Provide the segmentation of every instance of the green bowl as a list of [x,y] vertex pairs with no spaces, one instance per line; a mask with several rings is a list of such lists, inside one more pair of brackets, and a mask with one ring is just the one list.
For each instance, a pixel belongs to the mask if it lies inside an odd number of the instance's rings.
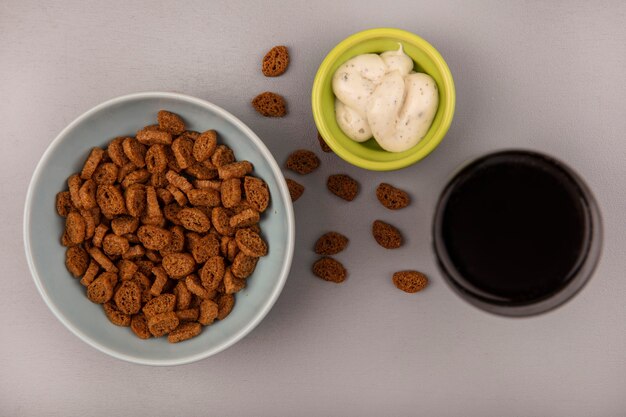
[[[386,171],[404,168],[424,158],[437,147],[449,129],[455,109],[455,91],[453,79],[447,64],[437,50],[430,44],[419,36],[403,30],[391,28],[378,28],[360,32],[348,37],[331,50],[319,67],[312,88],[312,108],[314,119],[320,134],[335,153],[343,159],[356,166],[374,171]],[[422,140],[412,148],[403,152],[395,153],[383,150],[374,139],[361,143],[352,140],[342,132],[335,119],[334,95],[332,89],[332,79],[337,68],[352,57],[367,53],[380,53],[398,48],[398,42],[402,43],[405,53],[413,59],[416,71],[427,73],[436,81],[439,92],[439,106],[431,127]]]

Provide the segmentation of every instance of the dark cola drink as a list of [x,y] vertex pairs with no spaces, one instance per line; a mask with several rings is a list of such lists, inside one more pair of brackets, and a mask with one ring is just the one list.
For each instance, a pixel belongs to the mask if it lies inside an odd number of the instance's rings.
[[522,315],[535,314],[557,306],[577,292],[585,283],[597,261],[600,242],[600,221],[596,204],[587,188],[573,171],[554,159],[537,153],[525,151],[507,151],[492,154],[474,161],[457,173],[443,192],[438,205],[434,228],[435,249],[442,269],[450,284],[462,295],[474,304],[492,312],[510,315]]

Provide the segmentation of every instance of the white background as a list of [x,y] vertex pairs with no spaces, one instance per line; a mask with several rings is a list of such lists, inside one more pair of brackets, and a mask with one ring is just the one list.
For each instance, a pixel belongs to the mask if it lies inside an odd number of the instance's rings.
[[[6,0],[0,1],[0,215],[2,282],[0,295],[0,416],[202,415],[237,416],[354,415],[501,416],[626,416],[626,229],[625,224],[626,132],[626,4],[618,1],[433,2],[263,1],[246,2],[80,1],[39,2]],[[292,272],[281,297],[266,319],[245,339],[219,355],[191,365],[169,368],[138,366],[110,358],[80,341],[58,322],[40,299],[29,273],[22,247],[22,213],[27,185],[39,157],[59,131],[82,112],[107,99],[134,91],[179,91],[211,101],[234,113],[260,135],[280,163],[297,147],[318,150],[309,101],[310,89],[317,66],[335,43],[358,30],[384,26],[405,28],[429,40],[448,61],[457,86],[457,110],[450,132],[439,148],[423,162],[398,172],[376,173],[354,168],[330,154],[322,155],[322,166],[316,173],[300,179],[307,191],[296,204],[297,242]],[[513,147],[535,149],[555,155],[577,170],[594,190],[605,220],[604,254],[592,281],[575,299],[557,310],[532,319],[509,319],[488,315],[464,303],[445,285],[433,259],[429,234],[435,201],[450,174],[461,162],[489,151]],[[350,271],[349,280],[339,286],[316,279],[309,271],[315,256],[311,248],[319,233],[334,229],[350,236],[350,247],[338,257]],[[290,114],[279,120],[261,118],[250,108],[250,98],[269,89],[287,97]],[[415,204],[400,212],[388,212],[377,203],[373,190],[382,180],[410,190]],[[406,246],[394,252],[379,248],[369,234],[370,223],[377,217],[397,225],[406,235]],[[266,50],[277,43],[290,46],[292,62],[287,74],[275,79],[262,77],[259,64]],[[359,180],[363,191],[353,203],[342,202],[324,190],[327,175],[345,171]],[[421,294],[407,295],[392,287],[390,274],[406,267],[425,271],[433,284]]]

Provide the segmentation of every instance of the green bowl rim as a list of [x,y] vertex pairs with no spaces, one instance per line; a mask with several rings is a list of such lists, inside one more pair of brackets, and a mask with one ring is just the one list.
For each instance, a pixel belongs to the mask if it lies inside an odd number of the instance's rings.
[[[415,163],[424,158],[434,150],[444,138],[451,124],[454,115],[456,98],[454,82],[449,67],[439,52],[428,42],[416,34],[398,28],[375,28],[358,32],[348,37],[335,46],[326,56],[320,65],[314,79],[311,95],[311,100],[313,115],[318,131],[332,150],[343,159],[356,166],[375,171],[389,171],[404,168]],[[448,104],[445,108],[441,121],[434,135],[420,151],[394,161],[374,161],[366,159],[349,152],[333,138],[323,119],[320,99],[324,74],[328,73],[337,55],[365,40],[369,40],[377,37],[394,37],[400,40],[418,45],[433,61],[440,70],[445,84],[445,96]]]

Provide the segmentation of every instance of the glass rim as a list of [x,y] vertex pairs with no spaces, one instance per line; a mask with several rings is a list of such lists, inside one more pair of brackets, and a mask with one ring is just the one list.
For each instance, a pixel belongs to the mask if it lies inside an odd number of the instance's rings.
[[[531,150],[519,149],[507,149],[488,153],[474,158],[463,164],[455,170],[446,184],[439,197],[436,205],[432,229],[432,243],[438,267],[448,285],[463,299],[478,308],[497,315],[515,317],[524,317],[536,315],[550,311],[564,304],[575,296],[585,285],[591,277],[599,261],[601,253],[603,231],[600,210],[591,190],[583,180],[574,170],[558,159],[543,153]],[[495,158],[504,156],[514,156],[523,157],[538,161],[543,164],[550,164],[568,177],[576,187],[581,198],[588,223],[588,232],[585,237],[586,250],[573,270],[571,279],[561,288],[555,292],[543,298],[526,303],[515,303],[497,302],[481,296],[464,284],[462,276],[453,263],[444,244],[441,231],[443,222],[443,214],[449,196],[464,179],[470,176],[485,162]]]

